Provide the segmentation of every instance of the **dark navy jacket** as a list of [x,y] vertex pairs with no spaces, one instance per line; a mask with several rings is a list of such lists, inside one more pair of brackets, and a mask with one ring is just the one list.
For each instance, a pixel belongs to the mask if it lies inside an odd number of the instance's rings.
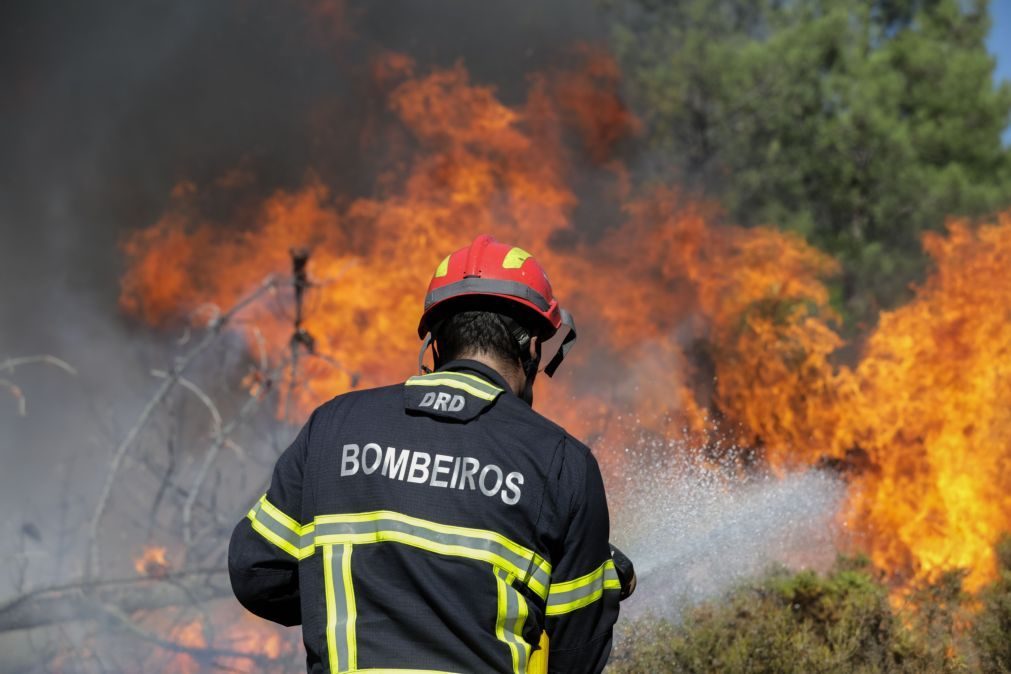
[[610,653],[613,623],[617,620],[619,585],[608,550],[609,518],[599,467],[589,449],[518,399],[495,371],[475,361],[456,361],[434,373],[412,378],[403,384],[341,395],[318,408],[277,463],[269,490],[235,528],[229,548],[229,568],[235,595],[249,611],[284,625],[302,624],[308,672],[390,671],[524,673],[544,630],[549,635],[549,672],[600,673]]

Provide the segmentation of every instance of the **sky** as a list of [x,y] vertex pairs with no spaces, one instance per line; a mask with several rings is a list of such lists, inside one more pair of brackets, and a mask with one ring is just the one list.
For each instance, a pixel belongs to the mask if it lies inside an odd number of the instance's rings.
[[[993,23],[991,31],[987,42],[989,50],[995,55],[997,62],[995,74],[995,79],[1011,80],[1011,0],[993,0],[990,7]],[[1005,144],[1011,144],[1011,126],[1005,130],[1004,137]]]

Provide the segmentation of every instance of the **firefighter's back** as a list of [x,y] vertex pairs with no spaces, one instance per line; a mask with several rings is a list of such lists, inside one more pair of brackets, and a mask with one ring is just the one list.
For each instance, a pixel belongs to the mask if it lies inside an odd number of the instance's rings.
[[543,625],[551,569],[550,560],[564,533],[564,517],[558,514],[572,498],[564,492],[580,462],[563,460],[574,451],[565,434],[512,394],[492,370],[471,364],[408,380],[405,384],[343,395],[318,409],[311,421],[302,489],[302,523],[314,523],[309,536],[316,552],[299,565],[305,645],[323,671],[390,669],[453,672],[524,672]]

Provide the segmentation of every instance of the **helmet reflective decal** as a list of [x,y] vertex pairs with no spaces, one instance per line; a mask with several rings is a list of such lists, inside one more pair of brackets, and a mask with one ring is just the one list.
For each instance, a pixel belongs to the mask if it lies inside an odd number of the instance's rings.
[[531,257],[531,254],[518,247],[513,247],[506,255],[501,266],[505,269],[519,269],[527,259]]

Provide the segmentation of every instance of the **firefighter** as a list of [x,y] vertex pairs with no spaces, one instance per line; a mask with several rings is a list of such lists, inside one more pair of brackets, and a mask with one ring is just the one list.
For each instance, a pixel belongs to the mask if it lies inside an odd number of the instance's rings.
[[[439,263],[428,290],[419,327],[421,373],[398,385],[342,394],[315,410],[290,447],[278,459],[269,489],[235,528],[229,548],[229,570],[235,597],[252,613],[284,625],[302,625],[308,672],[601,672],[608,658],[620,597],[634,586],[630,562],[608,544],[609,518],[600,471],[590,449],[532,409],[532,389],[545,341],[565,327],[561,346],[543,368],[552,375],[576,337],[570,315],[559,307],[543,269],[529,253],[482,236]],[[425,352],[432,346],[434,371],[424,367]]]

